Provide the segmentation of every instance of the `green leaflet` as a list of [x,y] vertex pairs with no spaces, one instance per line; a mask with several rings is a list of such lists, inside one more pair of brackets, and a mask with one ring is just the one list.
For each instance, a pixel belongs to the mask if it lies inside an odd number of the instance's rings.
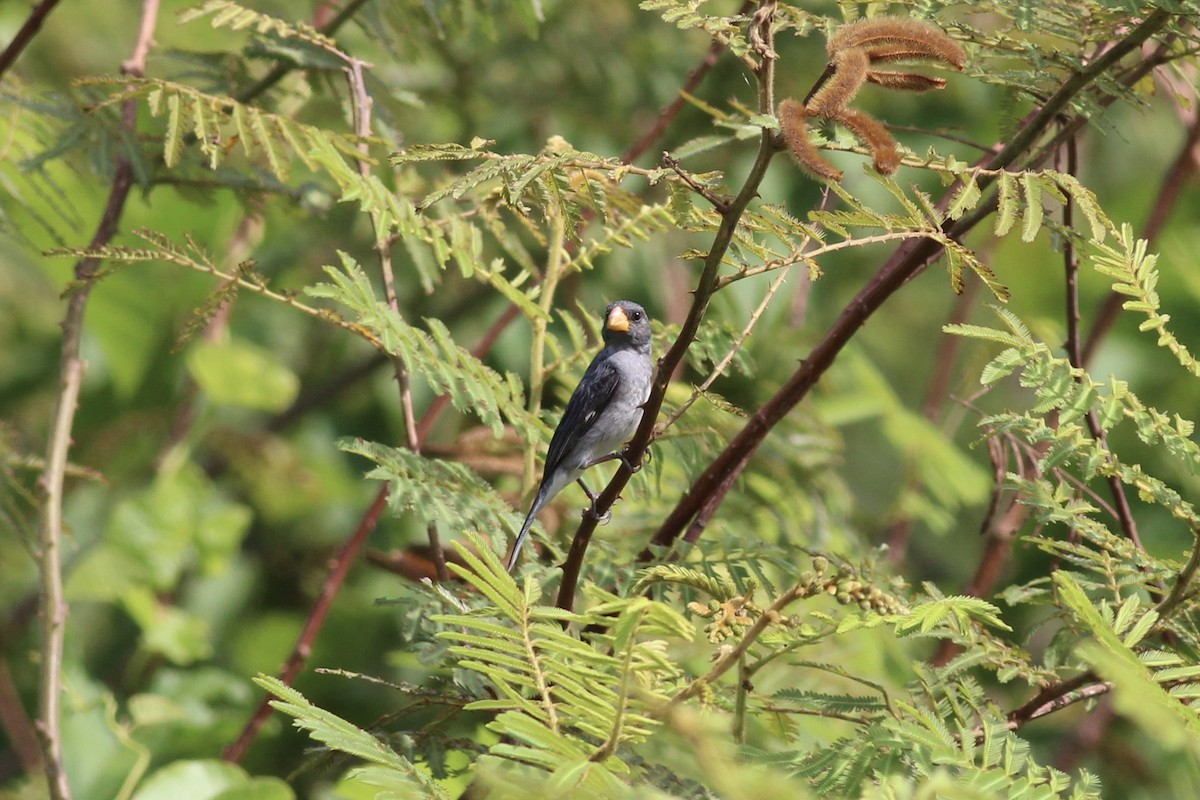
[[334,300],[349,309],[358,323],[376,335],[385,351],[402,359],[409,370],[424,379],[436,393],[448,393],[454,406],[462,411],[475,414],[499,436],[505,424],[512,425],[523,438],[536,438],[539,428],[526,412],[520,381],[512,374],[500,375],[455,343],[448,329],[439,320],[426,320],[430,330],[423,331],[406,322],[377,296],[364,272],[349,255],[342,253],[342,270],[327,266],[326,273],[332,282],[311,286],[305,291],[309,296]]

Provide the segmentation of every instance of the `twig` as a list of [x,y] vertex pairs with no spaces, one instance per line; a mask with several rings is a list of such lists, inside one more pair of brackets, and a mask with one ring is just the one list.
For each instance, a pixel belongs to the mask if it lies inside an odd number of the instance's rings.
[[1155,609],[1160,618],[1172,611],[1187,598],[1189,588],[1200,566],[1200,530],[1193,528],[1193,540],[1192,551],[1186,564],[1177,577],[1170,593],[1158,603]]
[[804,716],[809,716],[846,721],[861,726],[877,724],[877,718],[870,717],[863,715],[858,716],[827,710],[781,706],[776,704],[766,704],[757,707],[757,711],[780,714],[790,714]]
[[[239,103],[247,103],[267,91],[293,70],[300,68],[295,63],[280,63],[262,78],[250,86],[234,95],[234,99]],[[351,19],[354,15],[368,0],[349,0],[328,23],[317,28],[320,33],[327,36],[331,36],[344,24]]]
[[749,649],[769,626],[781,618],[780,612],[788,605],[806,594],[812,588],[806,583],[801,583],[793,586],[779,597],[755,622],[746,632],[737,645],[723,652],[706,675],[695,679],[686,687],[671,698],[660,711],[652,715],[659,716],[702,692],[704,688],[713,684],[725,673],[738,664]]
[[[1200,113],[1188,128],[1187,134],[1178,154],[1166,172],[1152,208],[1138,237],[1149,241],[1155,239],[1176,206],[1183,190],[1197,171],[1197,152],[1200,148]],[[1108,294],[1096,314],[1081,351],[1081,364],[1086,365],[1091,363],[1098,348],[1118,318],[1126,297],[1114,291]]]
[[[1078,328],[1080,317],[1078,291],[1078,259],[1073,237],[1066,236],[1063,249],[1066,303],[1066,321],[1067,333],[1066,348],[1071,366],[1077,369],[1083,369],[1083,360]],[[1107,479],[1120,526],[1125,536],[1140,550],[1144,551],[1123,483],[1117,475],[1110,475]],[[1098,417],[1094,410],[1089,410],[1085,416],[1086,422],[1093,437],[1104,451],[1109,451],[1106,431],[1101,427]],[[1078,171],[1076,139],[1073,137],[1066,142],[1067,173],[1074,176]],[[1062,210],[1064,227],[1069,231],[1074,227],[1074,205],[1069,196]]]
[[735,338],[728,351],[712,368],[710,373],[700,385],[694,388],[689,398],[669,415],[659,427],[659,431],[664,431],[672,426],[711,386],[723,373],[749,338],[762,315],[779,289],[788,277],[788,271],[784,270],[770,286],[739,335]]
[[0,78],[9,69],[40,29],[45,19],[60,0],[43,0],[32,9],[29,16],[5,49],[0,55]]
[[[1074,240],[1069,234],[1064,240],[1063,253],[1066,309],[1065,310],[1066,334],[1065,348],[1071,365],[1077,369],[1082,367],[1083,363],[1079,331],[1080,314],[1078,284],[1079,262]],[[1077,140],[1073,137],[1066,143],[1066,170],[1069,175],[1078,176]],[[1062,218],[1064,227],[1068,232],[1074,229],[1074,203],[1068,195],[1062,209]]]
[[[772,159],[779,151],[774,132],[764,128],[761,135],[758,155],[740,191],[721,214],[721,222],[705,260],[689,312],[673,345],[659,361],[653,384],[638,428],[625,450],[626,460],[639,465],[654,435],[655,424],[672,375],[694,340],[717,284],[721,262],[732,241],[742,215],[754,198]],[[608,485],[596,500],[596,513],[584,516],[576,532],[566,560],[556,606],[568,610],[573,607],[575,591],[585,554],[597,522],[611,507],[633,473],[623,461]],[[759,110],[766,114],[774,112],[774,59],[763,58],[757,73]],[[768,47],[773,40],[770,17],[760,19],[762,39]],[[774,4],[769,0],[764,0],[763,7]]]
[[[1111,684],[1100,682],[1094,673],[1088,671],[1045,688],[1023,705],[1007,715],[1008,729],[1014,730],[1033,720],[1065,707],[1076,701],[1110,690]],[[1104,687],[1102,691],[1096,687]]]
[[706,187],[700,184],[680,166],[679,162],[665,150],[662,155],[663,162],[676,173],[685,184],[696,193],[712,204],[718,213],[723,214],[728,210],[729,199],[718,196]]
[[[1098,681],[1095,675],[1089,672],[1047,688],[1019,709],[1009,714],[1004,729],[1011,731],[1016,730],[1033,720],[1046,716],[1081,701],[1109,693],[1114,688],[1112,683]],[[984,742],[985,732],[983,727],[979,726],[972,731],[976,744]]]
[[[46,465],[39,481],[45,494],[40,535],[39,566],[42,590],[43,637],[38,728],[43,747],[48,788],[52,800],[68,800],[71,795],[62,759],[61,740],[61,676],[67,608],[63,592],[62,559],[64,480],[74,421],[84,368],[80,351],[85,311],[93,277],[99,264],[98,258],[84,257],[75,265],[74,276],[80,287],[70,296],[63,324],[63,344],[60,365],[60,379],[47,448]],[[133,183],[133,170],[130,160],[123,155],[117,158],[107,203],[88,249],[96,249],[107,245],[116,233],[119,220]],[[143,0],[139,30],[131,56],[120,68],[126,74],[142,77],[159,9],[159,0]],[[123,125],[130,134],[136,131],[137,113],[136,101],[128,100],[123,105]]]
[[[286,685],[290,685],[303,668],[312,652],[313,644],[324,623],[329,610],[351,566],[355,562],[370,533],[374,530],[387,505],[389,490],[386,482],[379,490],[374,500],[361,519],[352,536],[340,547],[331,560],[330,569],[322,585],[321,591],[301,631],[296,644],[277,677]],[[235,741],[223,751],[224,760],[235,763],[240,761],[272,712],[269,696],[264,696],[256,710]]]
[[[348,79],[355,132],[360,141],[357,165],[360,176],[366,181],[371,175],[368,139],[371,135],[373,100],[366,88],[363,69],[370,66],[360,59],[337,52],[346,64],[345,71]],[[409,371],[403,358],[397,353],[389,353],[398,387],[407,447],[415,454],[420,455],[420,440],[417,431]],[[373,209],[370,213],[383,282],[386,301],[390,310],[398,316],[401,314],[396,290],[391,249],[392,244],[379,212]],[[427,536],[439,581],[448,580],[449,575],[437,525],[431,522],[427,527]]]
[[[633,144],[621,155],[622,163],[630,164],[647,151],[663,134],[684,106],[686,95],[692,94],[708,73],[717,63],[721,54],[727,49],[727,42],[720,40],[714,40],[700,63],[689,72],[675,99],[660,111],[653,125]],[[736,14],[743,17],[755,5],[754,0],[746,0]]]

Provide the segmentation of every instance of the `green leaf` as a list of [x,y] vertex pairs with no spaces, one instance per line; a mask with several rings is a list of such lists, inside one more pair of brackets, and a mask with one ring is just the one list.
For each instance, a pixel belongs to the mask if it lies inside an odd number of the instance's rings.
[[466,466],[453,462],[419,456],[407,449],[393,448],[361,440],[347,439],[338,443],[342,450],[370,459],[378,466],[366,474],[369,478],[389,481],[389,504],[395,512],[409,512],[425,525],[436,523],[450,530],[497,532],[497,523],[514,535],[519,528],[521,517],[492,488]]
[[[248,785],[250,781],[246,772],[238,765],[218,760],[183,760],[173,762],[155,771],[142,782],[132,800],[176,800],[185,796],[191,800],[215,800],[224,796],[225,792]],[[293,796],[290,792],[285,795],[265,795],[269,797],[289,798]]]
[[325,267],[331,282],[310,287],[305,291],[311,296],[331,299],[351,309],[359,323],[375,334],[386,352],[398,354],[410,372],[423,378],[435,393],[448,393],[455,408],[475,414],[499,436],[507,422],[524,438],[536,439],[541,437],[541,425],[526,412],[522,387],[514,374],[499,375],[455,342],[449,329],[438,319],[427,319],[428,332],[420,330],[402,318],[384,302],[376,297],[374,288],[357,262],[347,254],[340,253],[344,268]]
[[1021,237],[1023,242],[1031,242],[1035,239],[1043,221],[1043,213],[1041,197],[1042,188],[1038,176],[1031,173],[1025,173],[1020,177],[1024,192],[1023,225]]
[[270,351],[244,341],[232,340],[224,343],[200,342],[192,346],[187,355],[187,366],[190,374],[211,401],[217,404],[275,412],[283,411],[294,401],[299,391],[299,378]]
[[1200,717],[1195,710],[1168,694],[1153,678],[1152,674],[1133,651],[1124,644],[1077,582],[1064,569],[1054,572],[1054,581],[1064,605],[1094,638],[1079,644],[1078,652],[1102,677],[1113,683],[1113,700],[1116,710],[1133,721],[1163,746],[1171,750],[1186,750],[1200,758]]
[[296,727],[306,730],[313,739],[339,751],[346,753],[369,763],[392,770],[396,775],[425,792],[424,796],[437,800],[444,800],[447,796],[440,786],[408,761],[373,736],[334,714],[311,704],[302,694],[273,677],[260,675],[254,679],[257,684],[278,699],[271,701],[272,707],[292,717]]

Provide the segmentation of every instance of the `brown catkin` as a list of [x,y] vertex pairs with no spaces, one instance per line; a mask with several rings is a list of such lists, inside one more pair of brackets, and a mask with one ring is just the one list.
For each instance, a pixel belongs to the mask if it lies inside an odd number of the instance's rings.
[[815,116],[828,116],[851,101],[865,80],[869,63],[867,55],[864,50],[845,50],[834,55],[831,62],[835,70],[832,75],[807,104],[808,111]]
[[866,51],[871,61],[923,59],[941,61],[960,69],[966,65],[966,55],[964,50],[941,30],[930,23],[908,18],[875,18],[860,20],[840,27],[828,38],[827,49],[832,59],[835,54],[845,50],[862,49]]
[[900,161],[900,157],[895,140],[884,126],[866,113],[852,109],[841,109],[832,118],[852,131],[872,152],[876,171],[884,175],[891,175],[897,171]]
[[919,92],[940,89],[946,87],[946,81],[940,78],[914,73],[871,69],[866,73],[866,81],[885,87],[885,88]]
[[778,113],[782,136],[789,150],[796,161],[803,169],[824,180],[840,181],[843,173],[838,170],[822,156],[809,139],[806,122],[808,114],[803,104],[793,99],[785,99],[779,104]]

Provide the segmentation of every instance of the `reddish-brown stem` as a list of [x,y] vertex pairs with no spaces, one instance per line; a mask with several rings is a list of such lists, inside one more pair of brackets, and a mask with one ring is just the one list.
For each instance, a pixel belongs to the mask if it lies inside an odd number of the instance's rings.
[[[685,94],[691,94],[717,63],[721,54],[727,49],[726,42],[714,40],[700,63],[689,72],[678,92],[678,96],[660,111],[652,126],[621,155],[622,163],[630,164],[648,151],[662,136],[683,107],[685,102]],[[736,14],[743,17],[754,5],[753,0],[746,0]]]
[[5,49],[0,54],[0,77],[15,63],[21,53],[40,29],[45,19],[60,0],[41,0],[31,11],[29,16]]
[[[1079,326],[1080,316],[1078,290],[1079,265],[1074,240],[1068,235],[1063,246],[1066,305],[1066,349],[1071,366],[1082,369],[1083,364],[1082,347],[1079,336]],[[1122,480],[1116,476],[1109,476],[1107,480],[1113,499],[1113,506],[1123,533],[1140,550],[1144,550]],[[1089,411],[1086,415],[1086,422],[1093,437],[1103,449],[1108,449],[1106,432],[1101,428],[1095,411]],[[1076,141],[1073,136],[1065,145],[1067,174],[1076,175],[1078,171],[1078,163]],[[1063,225],[1069,232],[1074,226],[1074,205],[1069,197],[1063,208]]]
[[[389,493],[387,484],[383,484],[373,502],[364,514],[352,536],[337,550],[330,562],[330,570],[324,581],[319,595],[303,627],[293,650],[277,676],[284,684],[290,685],[306,664],[330,608],[347,575],[351,565],[355,563],[370,533],[374,530],[386,507]],[[272,712],[269,696],[264,696],[255,712],[236,740],[224,750],[223,759],[235,763],[240,761]]]
[[[1189,127],[1183,144],[1176,158],[1166,172],[1152,209],[1139,237],[1153,242],[1174,209],[1183,189],[1197,172],[1197,156],[1195,152],[1200,145],[1200,114]],[[1098,309],[1094,321],[1082,346],[1080,364],[1085,366],[1091,363],[1098,348],[1118,318],[1126,298],[1115,292],[1110,292]]]
[[[1079,265],[1076,248],[1073,240],[1069,235],[1064,242],[1063,252],[1065,287],[1065,319],[1067,332],[1065,346],[1070,363],[1077,368],[1082,367],[1081,345],[1079,335],[1080,312],[1078,286]],[[1076,138],[1071,138],[1066,144],[1066,169],[1068,174],[1075,176],[1078,171]],[[1069,196],[1062,210],[1063,225],[1068,232],[1074,229],[1074,204]]]
[[1050,711],[1065,704],[1063,700],[1073,693],[1081,690],[1089,684],[1098,681],[1097,675],[1089,671],[1045,688],[1023,705],[1008,714],[1007,719],[1011,729],[1019,728],[1031,720],[1043,716]]
[[[923,406],[924,416],[935,424],[941,419],[949,393],[955,360],[962,342],[961,337],[944,335],[940,342],[933,373]],[[893,523],[885,537],[888,544],[888,559],[894,566],[902,563],[906,556],[907,548],[914,522],[909,515]],[[974,303],[982,282],[972,279],[967,281],[962,293],[957,296],[946,324],[959,324],[966,321],[970,309]],[[912,477],[909,482],[908,491],[917,491],[920,486],[920,481]]]

